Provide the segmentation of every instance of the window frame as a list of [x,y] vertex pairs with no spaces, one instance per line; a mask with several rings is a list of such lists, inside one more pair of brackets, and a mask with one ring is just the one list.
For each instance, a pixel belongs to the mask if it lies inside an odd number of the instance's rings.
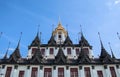
[[70,68],[70,77],[78,77],[78,68]]
[[80,51],[80,49],[78,48],[75,49],[76,55],[79,55]]
[[110,66],[109,69],[110,69],[111,77],[117,77],[115,70],[116,69],[112,66]]
[[71,48],[67,48],[67,55],[71,55],[72,53],[71,54],[72,49]]
[[103,77],[103,73],[102,70],[97,70],[97,73],[98,77]]
[[58,77],[64,77],[64,68],[60,67],[59,69],[58,67]]
[[52,68],[44,68],[44,77],[52,77]]
[[54,48],[49,48],[49,53],[50,55],[54,55]]
[[37,77],[38,75],[38,67],[32,67],[31,76],[32,77]]
[[84,69],[85,77],[91,77],[90,67],[84,67]]
[[19,76],[17,77],[24,77],[25,73],[25,71],[24,70],[20,70],[19,72]]
[[13,67],[7,67],[5,77],[10,77],[11,76],[12,68]]
[[32,48],[32,50],[31,54],[33,54],[34,55],[37,49],[38,48]]
[[44,55],[45,55],[45,48],[41,48],[41,54]]

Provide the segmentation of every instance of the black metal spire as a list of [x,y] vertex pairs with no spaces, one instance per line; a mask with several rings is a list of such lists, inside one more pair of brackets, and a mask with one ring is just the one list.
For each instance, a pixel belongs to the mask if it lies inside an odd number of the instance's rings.
[[[41,37],[42,33],[40,31],[39,33],[40,37],[39,35],[40,39],[40,42],[41,42]],[[42,43],[38,43],[38,47],[40,50],[40,46],[41,44]]]
[[37,35],[36,36],[29,47],[29,48],[33,46],[38,46],[39,43],[41,43],[41,35],[39,38],[39,34],[41,34],[39,31],[39,29],[40,25],[38,25]]
[[10,45],[10,43],[9,41],[8,47],[6,53],[3,58],[3,59],[7,59],[8,57],[8,53]]
[[68,24],[66,24],[66,31],[69,32],[68,29]]
[[39,38],[39,34],[40,32],[39,31],[40,25],[38,25],[37,36],[35,36]]
[[98,33],[99,37],[101,46],[101,49],[105,49],[104,48],[101,38],[99,31]]
[[21,57],[20,52],[20,48],[19,50],[21,38],[22,34],[22,31],[20,35],[20,36],[17,47],[16,48],[12,54],[10,55],[9,62],[10,62],[14,63],[15,61],[15,63],[18,62]]
[[86,46],[90,48],[91,49],[92,49],[92,45],[91,47],[90,45],[86,39],[85,38],[83,34],[81,25],[80,24],[81,30],[81,38],[79,42],[80,47],[83,42],[83,46]]
[[52,24],[52,33],[54,30],[54,26],[56,25]]
[[83,36],[82,25],[80,25],[80,30],[81,36]]
[[20,46],[21,36],[22,38],[22,33],[21,31],[20,35],[17,47],[18,50]]
[[67,31],[67,36],[63,44],[63,45],[68,46],[72,46],[73,44],[69,36],[68,32]]
[[111,47],[110,42],[108,43],[111,51],[112,57],[114,60],[115,58],[113,51]]
[[57,43],[56,42],[54,38],[53,32],[49,41],[48,40],[48,45],[51,46],[56,46]]
[[100,59],[103,63],[112,62],[113,62],[112,58],[111,57],[105,49],[102,42],[99,31],[98,33],[101,45],[101,50]]

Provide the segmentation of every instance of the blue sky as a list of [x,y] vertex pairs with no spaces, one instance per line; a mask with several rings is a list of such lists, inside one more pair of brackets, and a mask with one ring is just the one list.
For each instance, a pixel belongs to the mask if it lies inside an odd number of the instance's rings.
[[114,53],[116,57],[120,58],[119,56],[120,52],[120,41],[118,38],[116,33],[119,32],[120,34],[120,0],[71,0],[0,0],[0,32],[4,32],[0,39],[0,57],[3,57],[7,49],[10,40],[11,44],[9,50],[9,54],[11,54],[16,46],[18,42],[20,36],[20,32],[23,32],[20,49],[21,51],[22,56],[25,57],[28,52],[28,47],[36,35],[38,25],[40,25],[40,30],[42,33],[42,42],[46,44],[49,39],[53,28],[52,27],[53,23],[55,25],[54,28],[57,26],[59,19],[59,15],[62,24],[66,29],[66,25],[68,25],[68,29],[71,40],[75,43],[78,43],[78,34],[80,31],[80,25],[82,25],[82,27],[84,35],[89,42],[93,47],[93,53],[96,58],[100,53],[100,44],[98,34],[99,31],[101,33],[101,37],[105,48],[110,54],[110,49],[108,43],[109,41],[111,44],[111,46]]

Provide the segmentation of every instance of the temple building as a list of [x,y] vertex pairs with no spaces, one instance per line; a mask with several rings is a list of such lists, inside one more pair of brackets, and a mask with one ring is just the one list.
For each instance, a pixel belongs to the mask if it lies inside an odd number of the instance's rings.
[[28,53],[26,58],[22,58],[21,54],[20,53],[20,39],[13,53],[8,57],[7,56],[7,51],[4,57],[0,59],[0,77],[120,77],[120,59],[117,59],[111,50],[112,54],[109,54],[104,47],[103,43],[102,42],[100,38],[101,50],[99,58],[95,58],[92,51],[92,47],[84,36],[83,32],[81,30],[81,38],[77,44],[74,44],[71,39],[70,40],[69,34],[65,29],[60,22],[59,22],[57,26],[53,31],[49,40],[47,44],[42,44],[41,42],[41,38],[39,30],[31,43],[28,47]]

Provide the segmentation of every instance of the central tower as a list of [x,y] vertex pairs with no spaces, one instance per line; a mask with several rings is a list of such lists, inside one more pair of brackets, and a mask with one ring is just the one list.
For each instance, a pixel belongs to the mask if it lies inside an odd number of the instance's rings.
[[59,21],[57,28],[55,28],[54,32],[53,30],[53,35],[55,40],[57,44],[60,44],[60,41],[62,45],[63,44],[67,36],[67,32],[64,28],[60,22]]

